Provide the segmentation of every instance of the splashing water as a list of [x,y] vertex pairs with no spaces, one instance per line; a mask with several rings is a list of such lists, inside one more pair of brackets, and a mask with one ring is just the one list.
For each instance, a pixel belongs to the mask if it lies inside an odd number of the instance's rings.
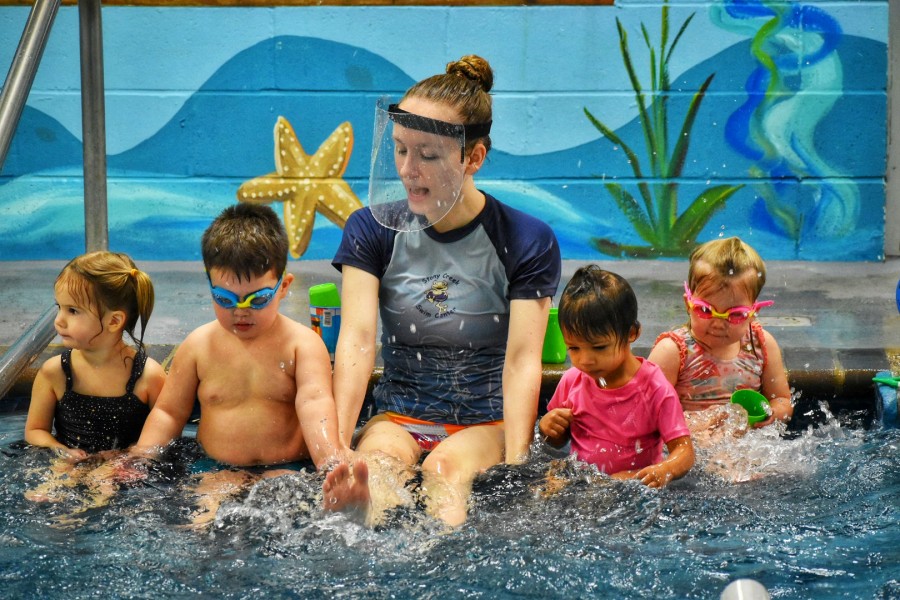
[[772,427],[747,432],[737,443],[735,456],[753,464],[756,477],[734,485],[706,468],[706,457],[685,477],[658,491],[632,481],[618,482],[535,442],[531,459],[522,466],[496,466],[475,481],[468,523],[449,533],[418,509],[399,509],[381,529],[367,529],[339,514],[320,511],[322,475],[306,471],[261,481],[240,498],[222,504],[211,527],[201,531],[184,529],[194,498],[187,489],[188,475],[149,478],[147,484],[121,490],[108,506],[84,512],[80,523],[61,530],[51,519],[66,510],[66,503],[28,503],[22,495],[45,474],[49,454],[9,444],[20,437],[25,415],[0,418],[0,469],[5,484],[0,488],[0,571],[8,597],[94,598],[100,588],[106,597],[132,597],[136,590],[152,589],[157,598],[189,595],[292,597],[442,598],[515,597],[715,598],[732,579],[748,576],[763,583],[773,597],[898,597],[896,565],[900,562],[900,509],[895,501],[900,491],[900,430],[849,430],[831,418],[820,427],[784,436]]

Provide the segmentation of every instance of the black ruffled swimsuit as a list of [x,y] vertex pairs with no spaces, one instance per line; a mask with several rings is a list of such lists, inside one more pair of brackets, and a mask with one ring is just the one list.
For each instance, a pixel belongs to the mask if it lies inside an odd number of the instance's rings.
[[62,368],[66,378],[66,391],[56,406],[54,418],[55,436],[59,442],[70,448],[78,448],[92,453],[105,450],[126,448],[137,441],[150,409],[148,405],[142,402],[133,392],[136,383],[143,373],[147,357],[143,351],[139,351],[134,358],[131,374],[126,386],[126,395],[118,397],[102,397],[88,396],[72,391],[73,381],[71,362],[71,349],[61,354]]

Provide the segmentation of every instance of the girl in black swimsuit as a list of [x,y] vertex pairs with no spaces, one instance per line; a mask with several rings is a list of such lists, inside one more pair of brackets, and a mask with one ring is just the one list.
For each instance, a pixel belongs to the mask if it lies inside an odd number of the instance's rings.
[[[85,460],[89,454],[126,448],[138,439],[144,422],[163,386],[166,374],[159,363],[145,355],[143,337],[154,302],[152,280],[125,254],[100,251],[79,256],[68,263],[57,277],[54,290],[58,311],[54,324],[66,350],[44,362],[35,379],[25,430],[25,440],[31,445],[54,449],[61,457],[52,468],[52,476],[43,484],[26,494],[32,501],[60,500],[61,485],[67,489],[85,482],[94,491],[90,505],[105,504],[115,487],[103,473],[104,460]],[[141,325],[141,337],[134,336],[138,319]],[[123,340],[126,332],[132,345]]]

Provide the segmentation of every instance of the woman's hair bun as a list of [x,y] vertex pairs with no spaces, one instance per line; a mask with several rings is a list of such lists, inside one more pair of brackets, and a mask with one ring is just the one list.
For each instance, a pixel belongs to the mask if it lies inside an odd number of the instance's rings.
[[493,84],[493,72],[488,62],[479,56],[475,55],[467,55],[454,62],[448,63],[446,69],[447,74],[453,74],[462,76],[478,83],[485,93],[491,91]]

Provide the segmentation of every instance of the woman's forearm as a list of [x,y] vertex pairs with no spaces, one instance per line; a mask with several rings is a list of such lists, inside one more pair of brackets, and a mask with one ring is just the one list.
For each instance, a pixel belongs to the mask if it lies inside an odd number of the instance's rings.
[[506,452],[505,459],[507,463],[516,464],[526,459],[534,434],[534,427],[537,416],[537,409],[541,380],[540,362],[536,368],[532,366],[521,369],[509,368],[504,371],[504,419]]
[[333,380],[335,402],[338,421],[338,433],[343,443],[349,448],[366,395],[374,367],[375,360],[374,355],[375,351],[374,344],[354,344],[348,340],[343,343],[339,342],[336,352],[336,357]]

